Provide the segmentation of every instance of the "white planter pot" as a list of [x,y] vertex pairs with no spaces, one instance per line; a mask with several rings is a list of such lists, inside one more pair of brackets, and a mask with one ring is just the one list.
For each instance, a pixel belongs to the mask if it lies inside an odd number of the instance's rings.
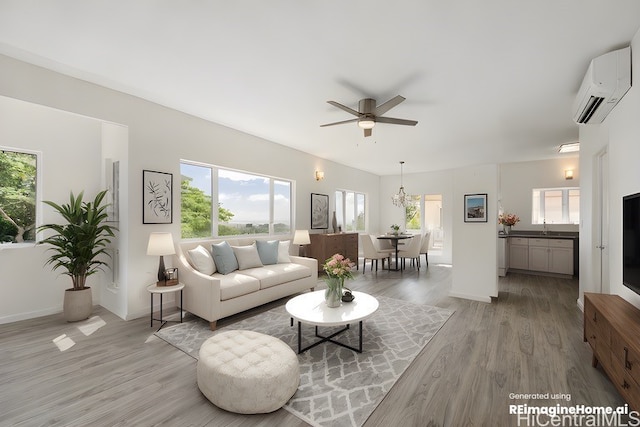
[[87,287],[81,290],[77,290],[69,289],[65,290],[63,305],[63,309],[64,317],[67,322],[73,322],[87,319],[92,314],[92,297],[91,288]]

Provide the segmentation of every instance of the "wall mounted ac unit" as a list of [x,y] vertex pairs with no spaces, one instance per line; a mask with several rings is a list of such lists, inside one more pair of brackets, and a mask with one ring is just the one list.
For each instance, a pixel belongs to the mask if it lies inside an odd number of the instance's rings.
[[630,46],[622,49],[607,53],[592,60],[580,88],[574,104],[574,122],[581,124],[588,124],[601,123],[615,106],[631,87],[631,51]]

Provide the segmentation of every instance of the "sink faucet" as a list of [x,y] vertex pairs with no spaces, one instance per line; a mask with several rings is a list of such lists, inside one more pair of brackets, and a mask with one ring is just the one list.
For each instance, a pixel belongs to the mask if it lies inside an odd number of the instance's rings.
[[547,235],[546,220],[547,219],[543,220],[543,229],[542,233],[543,235]]

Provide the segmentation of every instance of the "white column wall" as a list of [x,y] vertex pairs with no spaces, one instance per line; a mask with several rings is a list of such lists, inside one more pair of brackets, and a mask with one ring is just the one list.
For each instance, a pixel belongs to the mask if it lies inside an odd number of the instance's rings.
[[[491,302],[491,297],[498,297],[497,237],[496,232],[498,185],[499,170],[498,165],[486,165],[456,170],[453,185],[453,258],[452,283],[451,296],[487,302]],[[487,193],[487,222],[464,222],[464,195],[479,193]]]
[[[68,202],[70,190],[76,194],[85,190],[85,199],[94,197],[101,188],[101,125],[99,121],[0,96],[0,145],[20,149],[42,152],[41,162],[38,166],[43,178],[38,189],[38,200],[51,200],[61,203]],[[0,323],[35,317],[62,311],[63,290],[72,287],[71,279],[60,271],[52,272],[51,267],[44,264],[49,255],[45,247],[24,244],[17,247],[0,244],[0,291],[3,296],[0,300]],[[40,212],[43,223],[58,223],[62,219],[50,207],[39,204]],[[99,288],[100,277],[97,273],[89,279],[89,286]],[[99,301],[100,291],[91,292],[95,302]]]

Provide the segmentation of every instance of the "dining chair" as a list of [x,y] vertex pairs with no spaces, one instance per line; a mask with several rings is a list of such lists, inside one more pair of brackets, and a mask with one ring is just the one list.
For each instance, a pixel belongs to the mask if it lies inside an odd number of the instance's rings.
[[407,258],[411,260],[413,265],[414,263],[417,269],[421,268],[420,267],[420,256],[421,244],[422,240],[421,235],[418,234],[411,238],[405,249],[399,250],[398,254],[402,259],[402,269],[406,268],[405,267],[405,262]]
[[428,250],[430,243],[430,241],[431,231],[426,231],[422,239],[421,249],[420,251],[420,255],[424,254],[425,256],[425,260],[427,268],[428,266]]
[[391,250],[387,251],[380,251],[376,249],[372,236],[368,234],[361,234],[360,236],[361,244],[363,252],[363,274],[366,270],[366,263],[367,259],[371,260],[371,271],[373,271],[373,262],[375,259],[376,268],[376,272],[378,269],[378,260],[382,259],[382,267],[384,270],[384,264],[385,258],[388,262],[388,265],[390,265]]

